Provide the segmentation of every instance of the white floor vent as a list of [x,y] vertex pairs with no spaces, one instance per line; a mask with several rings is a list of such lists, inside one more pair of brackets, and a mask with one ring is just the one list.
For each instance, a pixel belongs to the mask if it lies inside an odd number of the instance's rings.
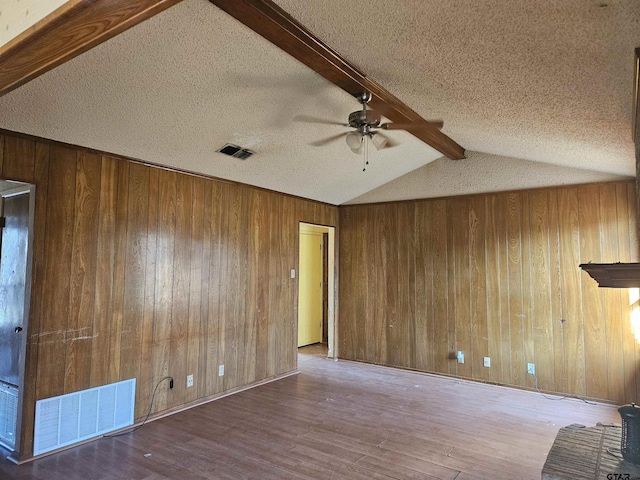
[[0,381],[0,443],[11,450],[15,449],[15,441],[17,416],[18,390],[12,386]]
[[135,392],[135,378],[125,381],[60,396],[37,401],[36,406],[34,441],[34,456],[128,426],[133,424],[134,416]]

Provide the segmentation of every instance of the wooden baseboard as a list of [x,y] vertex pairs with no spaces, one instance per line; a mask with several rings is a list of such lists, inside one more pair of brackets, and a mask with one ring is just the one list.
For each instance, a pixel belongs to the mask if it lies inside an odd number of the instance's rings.
[[539,391],[534,388],[523,386],[504,384],[481,379],[478,379],[455,375],[437,372],[427,372],[407,367],[393,366],[348,359],[337,358],[336,361],[365,364],[383,368],[406,371],[421,375],[431,376],[474,383],[478,383],[500,388],[515,389],[532,393],[561,397],[566,396],[567,399],[582,401],[586,401],[604,405],[610,405],[619,406],[620,404],[610,400],[564,393],[544,390]]

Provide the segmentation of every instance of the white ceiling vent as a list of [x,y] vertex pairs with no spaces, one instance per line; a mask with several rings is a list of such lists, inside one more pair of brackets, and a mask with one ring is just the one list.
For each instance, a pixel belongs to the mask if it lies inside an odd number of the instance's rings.
[[242,160],[245,160],[254,154],[255,152],[245,148],[232,144],[228,143],[216,151]]

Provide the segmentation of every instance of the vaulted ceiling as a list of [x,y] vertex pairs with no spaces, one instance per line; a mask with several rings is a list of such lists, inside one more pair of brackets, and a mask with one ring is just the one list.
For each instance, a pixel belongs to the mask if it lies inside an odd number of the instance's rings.
[[[387,132],[400,145],[380,151],[370,149],[368,169],[363,173],[363,157],[352,153],[342,138],[319,148],[310,143],[348,130],[339,125],[297,123],[295,116],[313,116],[342,123],[359,107],[355,99],[205,0],[185,0],[0,98],[0,127],[337,204],[419,198],[613,179],[635,175],[634,145],[631,139],[634,51],[640,44],[640,3],[635,0],[570,2],[410,0],[401,1],[275,0],[279,5],[344,57],[425,118],[444,120],[443,132],[467,149],[467,160],[451,161],[405,131]],[[244,162],[215,152],[227,141],[258,152]]]

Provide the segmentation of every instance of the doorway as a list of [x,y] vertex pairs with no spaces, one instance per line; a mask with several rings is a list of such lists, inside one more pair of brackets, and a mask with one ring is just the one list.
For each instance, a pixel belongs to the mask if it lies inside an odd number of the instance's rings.
[[335,227],[310,224],[301,222],[299,228],[298,322],[298,347],[315,344],[326,343],[328,357],[335,357],[335,253]]
[[31,259],[34,210],[34,186],[16,182],[0,181],[0,349],[0,409],[3,413],[0,417],[0,444],[14,452],[20,440],[20,425],[18,420],[21,416],[22,406],[22,389],[25,366],[27,320],[29,313],[31,278]]

